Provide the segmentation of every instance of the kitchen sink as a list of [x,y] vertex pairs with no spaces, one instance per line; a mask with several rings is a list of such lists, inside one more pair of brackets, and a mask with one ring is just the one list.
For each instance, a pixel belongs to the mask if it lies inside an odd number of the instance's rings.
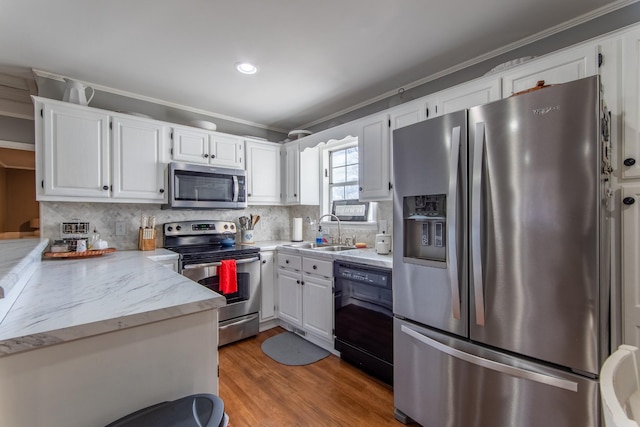
[[330,246],[318,246],[313,248],[314,250],[321,251],[343,251],[347,250],[354,249],[354,247],[350,246],[332,245]]
[[292,243],[283,245],[283,246],[292,248],[303,249],[310,249],[318,251],[341,251],[353,249],[355,248],[353,246],[335,245],[318,245],[312,242],[300,242],[298,243]]

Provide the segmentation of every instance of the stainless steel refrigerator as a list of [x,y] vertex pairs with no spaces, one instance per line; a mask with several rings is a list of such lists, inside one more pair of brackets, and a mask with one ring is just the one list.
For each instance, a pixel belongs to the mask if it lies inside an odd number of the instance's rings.
[[395,130],[393,137],[394,193],[393,293],[394,321],[394,404],[397,419],[411,418],[426,427],[583,427],[600,425],[598,370],[609,352],[609,215],[607,114],[601,100],[598,76],[525,93]]

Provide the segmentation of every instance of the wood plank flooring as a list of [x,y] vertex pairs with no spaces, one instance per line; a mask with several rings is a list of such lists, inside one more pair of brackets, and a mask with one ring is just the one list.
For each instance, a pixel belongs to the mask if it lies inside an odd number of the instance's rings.
[[313,364],[302,366],[289,366],[280,364],[262,353],[261,344],[268,338],[285,330],[279,327],[262,332],[256,337],[228,345],[219,349],[220,378],[219,383],[219,393],[225,404],[225,409],[230,419],[230,427],[256,427],[353,426],[384,426],[403,427],[393,416],[393,395],[392,388],[332,355]]

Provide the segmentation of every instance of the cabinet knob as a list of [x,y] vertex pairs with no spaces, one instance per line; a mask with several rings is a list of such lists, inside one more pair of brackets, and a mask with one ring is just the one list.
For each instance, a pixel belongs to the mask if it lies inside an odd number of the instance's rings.
[[210,156],[207,154],[203,154],[204,159],[205,158],[208,158]]
[[635,165],[636,162],[634,158],[628,158],[623,161],[623,162],[625,166],[631,166]]
[[286,261],[285,259],[285,263],[288,264],[289,262],[288,258]]
[[363,191],[363,187],[359,187],[359,191]]
[[297,194],[294,193],[294,197],[297,197]]
[[626,205],[633,205],[635,203],[635,199],[632,197],[626,197],[621,201]]
[[163,189],[159,189],[159,191],[161,194],[164,193],[165,190]]
[[264,260],[263,259],[262,264],[266,264],[266,260]]
[[212,154],[211,157],[213,159],[216,157],[215,154]]
[[109,186],[105,185],[101,188],[104,190],[105,190],[105,191],[109,189]]
[[247,195],[248,197],[252,197],[250,196],[253,194],[249,193]]
[[315,270],[317,269],[317,266],[315,265],[314,264],[312,268]]
[[298,284],[301,284],[301,281],[300,280],[296,280],[297,285]]

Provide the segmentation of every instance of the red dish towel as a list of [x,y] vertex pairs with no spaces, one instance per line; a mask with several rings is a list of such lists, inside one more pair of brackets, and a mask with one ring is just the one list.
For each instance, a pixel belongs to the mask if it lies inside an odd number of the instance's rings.
[[219,288],[223,295],[226,294],[236,293],[238,290],[237,282],[236,265],[236,260],[222,260],[219,273]]

